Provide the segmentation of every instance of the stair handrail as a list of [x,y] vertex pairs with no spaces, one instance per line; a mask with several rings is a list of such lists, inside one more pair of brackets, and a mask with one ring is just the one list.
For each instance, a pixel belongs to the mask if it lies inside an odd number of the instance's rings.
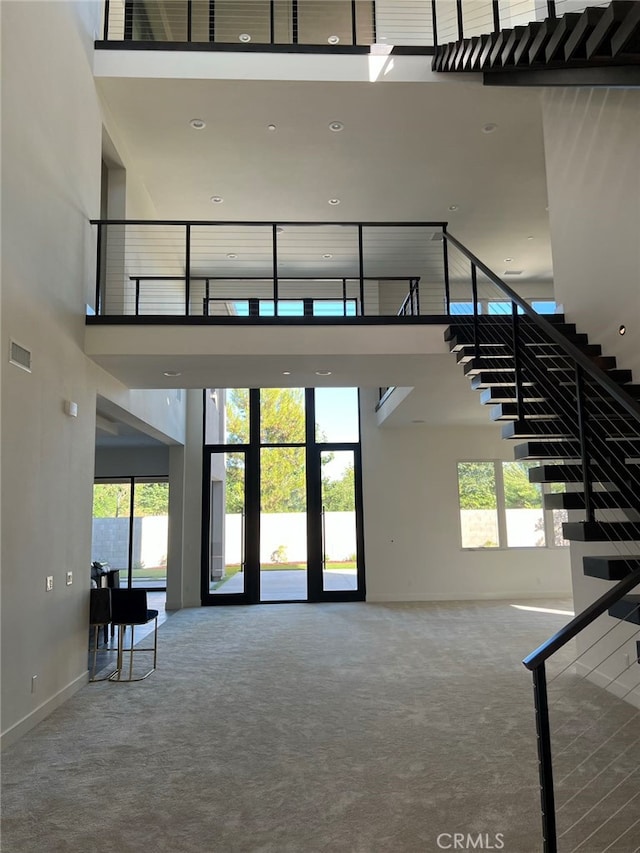
[[624,408],[636,420],[640,422],[640,404],[628,394],[600,368],[595,364],[575,345],[552,324],[539,314],[521,297],[513,290],[496,274],[445,229],[443,233],[444,239],[455,246],[475,267],[483,272],[509,299],[520,307],[525,314],[555,342]]
[[521,661],[530,672],[536,669],[610,608],[630,591],[640,584],[640,566],[629,574],[575,617],[555,634]]

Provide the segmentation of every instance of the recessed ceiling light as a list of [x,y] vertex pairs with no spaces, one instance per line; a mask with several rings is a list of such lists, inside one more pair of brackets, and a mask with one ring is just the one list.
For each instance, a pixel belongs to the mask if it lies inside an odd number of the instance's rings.
[[454,204],[455,205],[450,205],[448,209],[451,211],[455,211],[458,210],[458,206]]
[[335,206],[341,204],[340,199],[336,198],[332,198],[328,200],[329,205]]
[[324,370],[316,370],[315,373],[319,376],[328,376],[332,375],[332,371]]
[[239,41],[244,42],[242,43],[247,43],[251,41],[251,35],[247,33],[241,33],[239,36]]
[[340,40],[339,36],[335,35],[332,35],[327,38],[328,43],[333,45],[338,44]]
[[412,423],[418,424],[422,424],[425,423],[425,420],[421,419],[414,419],[413,418]]
[[338,121],[334,121],[329,124],[329,129],[334,132],[339,132],[343,130],[344,129],[344,125],[342,122]]
[[482,126],[482,132],[486,134],[489,134],[495,132],[495,131],[498,127],[499,126],[495,123],[487,123]]
[[514,259],[510,257],[506,257],[505,259],[504,257],[504,262],[507,263],[511,263],[513,260]]
[[283,370],[282,375],[287,375],[285,376],[291,375],[291,371],[284,371]]
[[193,129],[200,130],[204,129],[206,127],[206,123],[201,119],[195,118],[190,121],[190,125]]
[[323,259],[329,259],[333,258],[333,255],[330,253],[324,253],[322,256]]
[[217,204],[223,203],[224,199],[222,197],[218,196],[212,196],[210,200],[212,203]]
[[532,241],[534,240],[534,236],[533,235],[529,235],[527,238],[528,241]]
[[233,253],[227,253],[226,257],[229,259],[237,259],[237,254]]
[[277,128],[278,127],[274,124],[270,124],[266,126],[268,131],[275,132]]
[[164,371],[164,376],[169,377],[176,377],[181,376],[181,372],[177,371],[173,371],[169,370],[170,371]]

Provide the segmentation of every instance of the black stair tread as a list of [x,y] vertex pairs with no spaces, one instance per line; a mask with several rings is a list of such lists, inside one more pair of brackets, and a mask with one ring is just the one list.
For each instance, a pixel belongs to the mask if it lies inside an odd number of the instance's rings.
[[586,521],[582,522],[564,522],[562,526],[564,538],[573,541],[591,542],[612,541],[640,541],[640,522],[617,521],[613,522],[593,521]]
[[558,24],[548,42],[545,49],[545,59],[547,64],[562,57],[564,50],[564,44],[571,34],[580,17],[580,13],[566,13],[559,19]]
[[608,610],[609,615],[615,618],[635,624],[640,625],[640,595],[635,594],[631,594],[625,596],[613,605]]
[[605,9],[598,7],[589,7],[584,10],[565,43],[564,52],[565,61],[578,58],[582,59],[586,58],[586,43],[589,37],[605,13]]
[[580,460],[580,449],[577,441],[563,441],[551,442],[529,441],[514,447],[514,457],[516,460],[535,459],[553,459]]
[[551,438],[568,439],[577,438],[577,425],[567,424],[560,420],[553,421],[527,420],[521,420],[519,421],[508,421],[502,426],[501,433],[503,439],[521,439],[541,437]]
[[464,54],[462,64],[462,69],[466,71],[472,70],[472,58],[477,47],[480,42],[480,36],[469,38],[469,44]]
[[[489,67],[493,68],[500,65],[500,58],[510,36],[513,30],[510,28],[499,30],[498,36],[489,55],[488,64]],[[486,62],[484,68],[488,65]]]
[[[582,466],[573,458],[559,465],[547,465],[543,464],[529,469],[529,483],[583,483]],[[590,469],[592,483],[601,485],[608,489],[615,489],[616,487],[611,481],[614,475],[618,481],[619,485],[626,483],[630,486],[630,481],[637,478],[630,465],[623,465],[615,469],[609,468],[605,469],[593,464]],[[537,457],[543,462],[547,457]]]
[[499,36],[499,32],[493,32],[484,36],[483,37],[483,47],[480,54],[478,65],[481,70],[488,66],[490,56],[495,44],[497,41]]
[[[585,507],[584,492],[566,492],[564,493],[547,494],[542,497],[545,509],[583,510]],[[614,491],[592,492],[592,506],[597,509],[628,509],[635,508],[640,502],[640,498],[636,503],[624,498],[620,492]]]
[[611,50],[612,58],[624,53],[636,53],[640,48],[639,42],[640,36],[640,3],[636,3],[634,8],[630,10],[622,21],[611,39]]
[[611,39],[620,25],[637,4],[637,0],[614,0],[605,10],[604,14],[587,40],[586,49],[586,57],[589,59],[597,57],[611,57]]
[[514,53],[514,64],[523,66],[528,65],[528,52],[535,37],[543,22],[531,22],[526,26],[517,46]]
[[[480,358],[508,358],[513,360],[512,354],[507,346],[493,345],[480,345]],[[462,346],[456,350],[456,358],[458,363],[462,363],[471,360],[476,357],[476,348],[473,344]]]
[[513,60],[516,48],[523,35],[526,26],[515,26],[506,42],[506,43],[499,58],[499,64],[504,67],[513,64]]
[[613,556],[583,556],[583,570],[585,575],[606,580],[617,581],[621,580],[631,572],[640,567],[640,556],[624,556],[617,555]]
[[[516,401],[516,389],[514,384],[509,386],[492,387],[481,390],[480,395],[480,402],[484,405],[507,404],[514,404]],[[533,388],[529,388],[524,392],[523,402],[525,405],[529,404],[546,403],[548,396],[541,393],[536,393]]]
[[565,465],[541,465],[534,468],[530,468],[528,472],[530,482],[541,483],[553,483],[582,482],[583,478],[582,473],[582,466],[578,464],[567,464]]
[[[513,387],[514,381],[513,370],[500,372],[484,371],[471,376],[471,387],[474,389],[483,389],[493,387]],[[532,387],[535,383],[529,380],[525,380],[521,383],[523,388]]]
[[[618,384],[623,385],[632,382],[633,376],[632,371],[628,369],[623,369],[617,368],[607,371],[608,377]],[[555,372],[554,379],[558,384],[566,384],[568,385],[575,384],[575,376],[573,371],[567,372],[559,370]],[[596,381],[589,374],[585,372],[584,379],[586,384],[592,384]]]
[[[554,421],[560,419],[562,415],[557,410],[552,408],[548,402],[542,403],[535,404],[523,404],[523,413],[526,420],[539,420]],[[514,402],[507,402],[494,405],[490,412],[490,419],[494,421],[505,420],[518,420],[518,405]]]
[[553,18],[547,18],[538,30],[532,42],[529,52],[528,60],[531,65],[537,62],[544,62],[544,51],[560,20]]

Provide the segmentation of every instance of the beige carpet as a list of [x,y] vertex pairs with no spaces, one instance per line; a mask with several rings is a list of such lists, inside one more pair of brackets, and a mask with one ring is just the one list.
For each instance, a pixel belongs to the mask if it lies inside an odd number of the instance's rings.
[[[567,621],[567,616],[518,610],[505,601],[479,603],[394,605],[348,604],[210,608],[182,611],[170,617],[160,630],[159,670],[139,684],[90,684],[3,755],[3,853],[122,853],[126,851],[185,853],[387,853],[431,853],[451,841],[440,833],[482,833],[490,843],[501,832],[508,853],[541,851],[539,806],[531,679],[519,660]],[[570,609],[568,601],[551,605]]]

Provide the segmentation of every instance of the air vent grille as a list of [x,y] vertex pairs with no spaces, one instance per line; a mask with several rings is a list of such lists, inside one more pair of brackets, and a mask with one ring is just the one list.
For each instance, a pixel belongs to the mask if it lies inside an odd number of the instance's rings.
[[503,273],[504,276],[517,276],[522,275],[523,271],[524,270],[508,270]]
[[18,344],[13,339],[10,343],[10,363],[28,372],[31,372],[31,351]]

